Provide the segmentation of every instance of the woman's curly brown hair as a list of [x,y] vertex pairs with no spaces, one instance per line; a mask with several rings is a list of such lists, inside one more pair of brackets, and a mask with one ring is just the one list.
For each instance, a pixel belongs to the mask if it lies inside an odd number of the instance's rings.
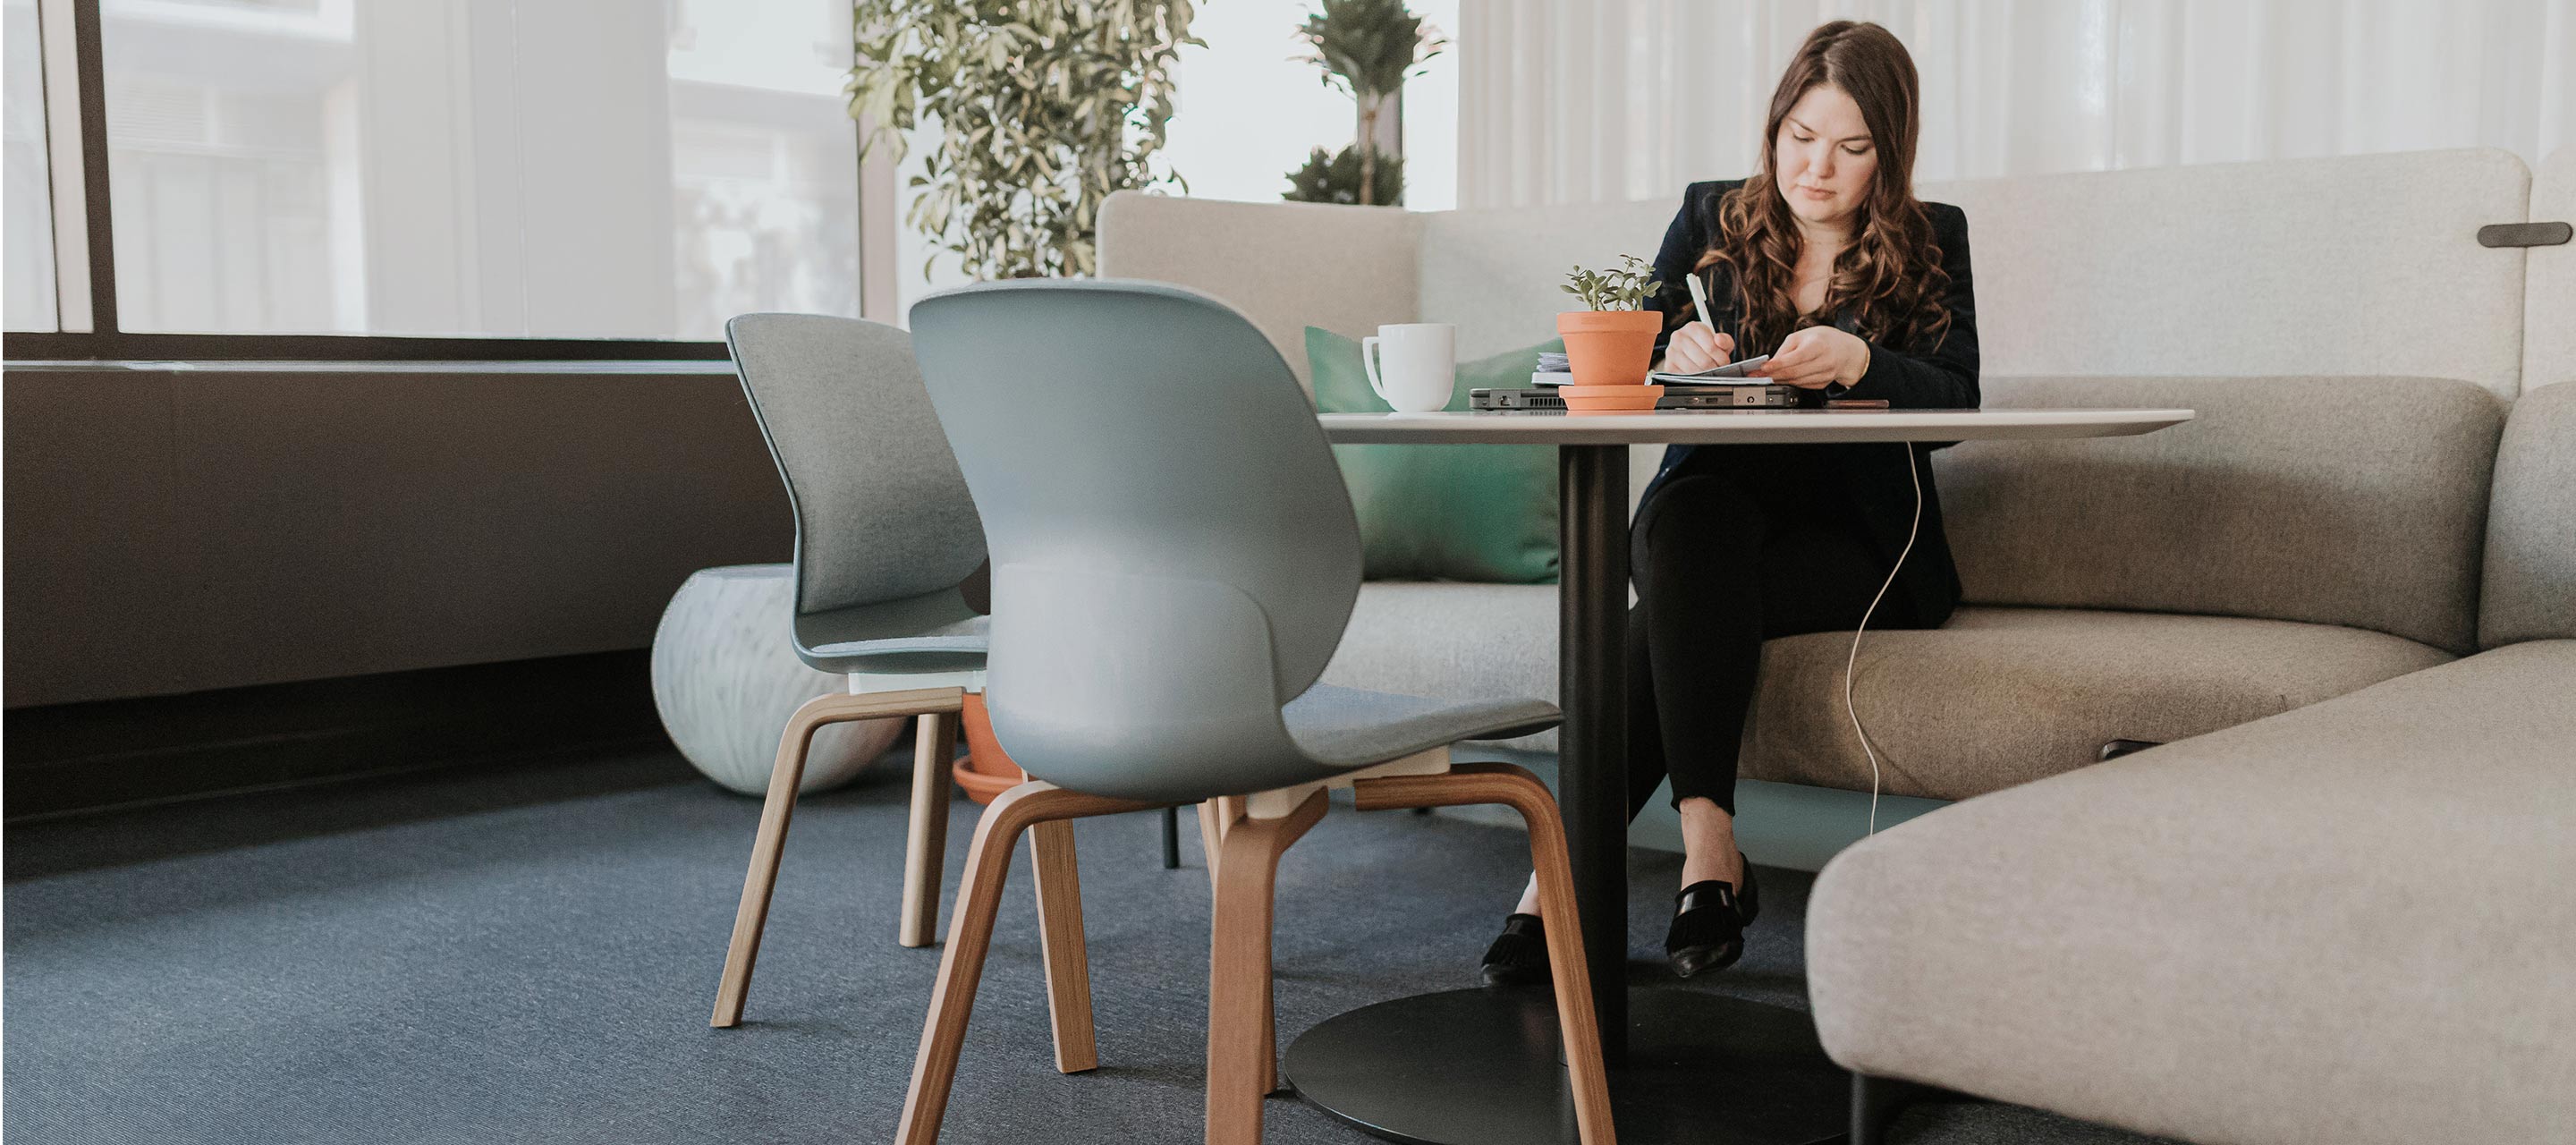
[[[1889,344],[1937,343],[1947,332],[1950,316],[1941,301],[1949,283],[1927,213],[1911,189],[1919,103],[1917,71],[1896,36],[1873,22],[1834,21],[1815,28],[1787,67],[1771,101],[1756,172],[1718,203],[1711,247],[1697,261],[1698,272],[1720,264],[1731,271],[1740,308],[1737,343],[1743,353],[1765,352],[1793,331],[1850,311],[1862,337]],[[1820,84],[1839,88],[1857,103],[1880,157],[1871,188],[1856,213],[1851,239],[1835,259],[1822,305],[1813,317],[1798,314],[1794,294],[1801,233],[1775,180],[1774,151],[1785,117],[1801,97]]]

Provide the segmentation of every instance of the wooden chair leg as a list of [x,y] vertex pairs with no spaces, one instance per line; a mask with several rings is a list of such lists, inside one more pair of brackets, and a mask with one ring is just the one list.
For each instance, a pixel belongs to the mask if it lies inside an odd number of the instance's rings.
[[938,692],[909,691],[869,696],[830,694],[809,701],[792,714],[783,732],[765,800],[711,1023],[715,1028],[731,1027],[739,1023],[770,903],[796,795],[815,731],[828,724],[911,713],[924,703],[937,703]]
[[1211,799],[1200,803],[1197,808],[1204,858],[1211,884],[1212,893],[1216,890],[1218,872],[1224,834],[1224,826],[1220,819],[1221,811],[1220,801]]
[[914,772],[906,846],[898,943],[914,949],[930,944],[936,932],[952,782],[951,772],[959,717],[953,713],[931,713],[917,717]]
[[1093,1070],[1098,1064],[1074,832],[1070,821],[1037,822],[1030,830],[1033,879],[1039,910],[1041,939],[1057,1067],[1062,1074]]
[[824,725],[859,720],[907,716],[926,711],[957,711],[962,691],[949,688],[862,694],[830,694],[808,701],[793,714],[784,730],[765,801],[711,1024],[722,1029],[739,1024],[765,923],[796,794],[814,733]]
[[[1524,768],[1506,764],[1461,764],[1442,774],[1361,780],[1354,784],[1355,803],[1362,809],[1495,803],[1513,807],[1527,822],[1543,915],[1553,921],[1578,919],[1562,822],[1555,802],[1543,784]],[[1553,925],[1546,928],[1554,989],[1576,1110],[1579,1139],[1587,1145],[1609,1145],[1615,1138],[1597,1020],[1592,1004],[1579,926]]]
[[801,709],[792,718],[782,738],[769,783],[711,1021],[713,1028],[733,1027],[739,1023],[773,891],[796,794],[813,733],[821,724],[804,719],[807,710]]
[[[1240,797],[1220,797],[1202,802],[1198,807],[1203,845],[1213,893],[1217,887],[1224,840],[1229,824],[1245,816],[1246,799]],[[1269,994],[1265,993],[1263,1017],[1271,1025],[1272,1041],[1275,1045],[1275,1007]],[[1263,1092],[1274,1093],[1279,1089],[1275,1057]],[[1265,991],[1270,991],[1273,985],[1272,977],[1265,972],[1263,979]]]
[[1275,820],[1236,818],[1225,825],[1214,910],[1209,1009],[1206,1141],[1211,1145],[1257,1145],[1261,1135],[1264,1099],[1276,1083],[1276,1036],[1271,1004],[1271,958],[1275,877],[1280,855],[1321,818],[1329,803],[1327,793],[1318,790],[1288,816]]
[[908,1145],[930,1145],[935,1142],[954,1080],[959,1055],[1017,836],[1037,823],[1149,809],[1161,806],[1066,791],[1037,780],[1019,785],[997,797],[981,816],[970,848],[896,1139]]

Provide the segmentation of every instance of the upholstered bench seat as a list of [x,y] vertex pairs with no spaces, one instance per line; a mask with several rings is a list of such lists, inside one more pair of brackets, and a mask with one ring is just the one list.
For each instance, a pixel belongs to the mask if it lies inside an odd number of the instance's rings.
[[[2201,410],[2200,420],[2158,434],[2098,441],[1969,443],[1936,455],[1935,469],[1969,602],[1939,631],[1880,630],[1867,637],[1854,696],[1881,758],[1884,793],[1959,800],[2089,765],[2112,739],[2170,742],[2314,703],[2475,650],[2479,550],[2503,403],[2470,383],[2418,378],[1995,378],[1986,384],[1989,405],[2180,406]],[[1557,678],[1555,586],[1369,582],[1324,682],[1409,695],[1554,694]],[[1872,770],[1845,713],[1842,683],[1849,633],[1813,633],[1767,644],[1741,773],[1748,778],[1868,791]],[[1553,730],[1511,745],[1553,750]],[[2288,440],[2304,442],[2295,459],[2280,456]]]
[[[1853,699],[1878,751],[1886,793],[1959,800],[2096,763],[2102,745],[2116,739],[2171,742],[2294,709],[2454,659],[2451,653],[2396,636],[2341,626],[2215,616],[2091,610],[1968,606],[1959,609],[1943,629],[1872,631],[1862,640]],[[1847,716],[1842,681],[1853,638],[1847,631],[1776,638],[1765,645],[1745,770],[1749,778],[1867,791],[1870,766]]]
[[1917,1081],[2191,1141],[2264,1142],[2568,1141],[2576,1125],[2566,1088],[2576,1069],[2576,989],[2570,989],[2567,939],[2576,933],[2576,836],[2566,826],[2576,799],[2576,706],[2565,701],[2576,672],[2576,639],[2521,642],[2374,685],[2336,699],[1940,809],[1846,849],[1818,878],[1807,914],[1808,978],[1822,1041],[1838,1063],[1865,1073]]
[[[2168,742],[2275,714],[2453,659],[2452,653],[2397,636],[2342,626],[2241,618],[2096,610],[1964,606],[1940,631],[1871,631],[1864,640],[1855,699],[1883,758],[1886,793],[1962,799],[2094,763],[2103,744],[2116,738]],[[1415,695],[1553,694],[1557,677],[1555,586],[1370,581],[1362,590],[1345,641],[1323,678],[1330,684]],[[1796,635],[1767,643],[1743,769],[1746,777],[1867,791],[1870,769],[1845,713],[1841,683],[1850,633]],[[1544,750],[1554,747],[1553,730],[1510,744]]]
[[2576,383],[2528,392],[2514,408],[2495,461],[2477,635],[2484,651],[2304,707],[1939,809],[1846,849],[1818,877],[1807,912],[1808,981],[1822,1041],[1838,1062],[1863,1074],[1921,1082],[2194,1141],[2257,1144],[2576,1140],[2576,989],[2567,952],[2576,944],[2576,665]]

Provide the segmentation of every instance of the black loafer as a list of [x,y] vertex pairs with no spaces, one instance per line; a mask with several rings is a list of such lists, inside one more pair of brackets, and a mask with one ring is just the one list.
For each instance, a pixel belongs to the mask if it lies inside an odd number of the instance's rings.
[[1723,880],[1703,880],[1684,888],[1676,897],[1677,907],[1666,941],[1668,962],[1678,977],[1687,978],[1705,971],[1723,969],[1735,963],[1743,955],[1743,931],[1758,915],[1758,889],[1750,863],[1744,863],[1742,890]]
[[1485,983],[1492,987],[1550,984],[1552,974],[1542,919],[1536,915],[1515,913],[1508,916],[1503,931],[1491,945],[1483,957],[1482,970]]

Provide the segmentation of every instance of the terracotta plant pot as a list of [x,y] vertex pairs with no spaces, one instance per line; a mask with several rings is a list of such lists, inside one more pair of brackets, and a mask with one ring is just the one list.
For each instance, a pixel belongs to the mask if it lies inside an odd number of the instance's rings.
[[999,746],[995,738],[983,695],[969,692],[962,701],[961,728],[968,750],[966,758],[952,765],[953,777],[971,799],[980,804],[988,804],[1001,793],[1026,780],[1026,775]]
[[1661,385],[1632,385],[1586,386],[1578,384],[1565,384],[1557,387],[1558,394],[1570,412],[1579,413],[1652,411],[1665,390]]
[[1565,343],[1574,382],[1580,385],[1619,385],[1642,384],[1651,370],[1654,340],[1662,325],[1662,314],[1649,311],[1596,311],[1560,313],[1556,323]]

